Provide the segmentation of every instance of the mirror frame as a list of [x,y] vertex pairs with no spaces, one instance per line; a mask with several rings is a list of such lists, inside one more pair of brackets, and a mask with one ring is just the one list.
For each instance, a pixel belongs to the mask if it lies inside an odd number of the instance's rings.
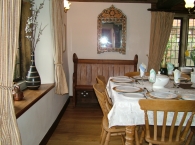
[[[118,52],[124,54],[126,54],[126,17],[121,10],[116,8],[112,5],[112,6],[108,8],[103,10],[98,16],[97,23],[97,52],[98,54],[106,52]],[[121,38],[122,42],[121,48],[112,48],[104,47],[106,48],[101,47],[100,41],[102,34],[102,23],[106,23],[106,22],[110,23],[114,22],[115,23],[121,23],[122,25],[122,34]]]

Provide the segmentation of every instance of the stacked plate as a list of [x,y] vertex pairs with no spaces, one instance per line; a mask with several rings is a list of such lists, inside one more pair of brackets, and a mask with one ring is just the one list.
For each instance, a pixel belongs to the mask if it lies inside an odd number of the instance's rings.
[[131,93],[140,92],[143,90],[141,88],[132,86],[117,86],[112,89],[118,92]]
[[148,80],[148,76],[143,76],[143,78],[140,76],[133,76],[133,78],[139,80],[143,79],[144,80]]
[[193,94],[183,94],[181,95],[182,99],[187,100],[195,100],[195,95]]
[[152,92],[146,93],[146,96],[154,99],[175,99],[179,96],[177,94],[169,92],[162,92],[158,91],[160,92],[156,91],[154,92]]
[[116,83],[126,83],[133,82],[133,79],[128,78],[124,77],[115,77],[109,80]]
[[127,97],[131,99],[139,99],[137,100],[145,98],[143,94],[139,93],[123,93],[123,96]]

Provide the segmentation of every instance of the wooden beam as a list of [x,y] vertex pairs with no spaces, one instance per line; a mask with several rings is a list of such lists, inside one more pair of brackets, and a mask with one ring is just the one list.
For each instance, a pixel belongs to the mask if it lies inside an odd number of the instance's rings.
[[157,0],[68,0],[71,2],[106,2],[121,3],[156,3],[159,1]]
[[183,0],[158,0],[157,4],[157,8],[160,9],[171,9],[172,7],[181,3],[185,1]]

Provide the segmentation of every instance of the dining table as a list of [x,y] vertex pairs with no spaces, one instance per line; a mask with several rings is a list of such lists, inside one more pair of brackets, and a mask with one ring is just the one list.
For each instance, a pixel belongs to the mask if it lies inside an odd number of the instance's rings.
[[[174,85],[174,81],[170,79],[168,83],[165,87],[157,89],[153,89],[153,83],[148,82],[148,77],[142,78],[138,76],[133,77],[121,76],[116,76],[114,77],[110,77],[107,83],[106,88],[108,94],[111,99],[113,104],[112,108],[108,114],[109,127],[116,126],[125,126],[126,128],[126,138],[125,145],[134,145],[135,136],[134,135],[135,131],[135,127],[139,125],[144,125],[145,123],[144,115],[144,111],[140,109],[139,102],[140,99],[174,99],[183,100],[181,99],[188,100],[195,100],[195,96],[194,94],[195,88],[190,86],[192,85],[190,81],[184,81],[179,84],[181,85],[176,86]],[[162,122],[163,114],[160,114],[158,120],[157,119],[157,124],[162,124]],[[149,116],[149,118],[152,122],[153,116],[153,115],[150,111]],[[171,121],[168,116],[167,123],[167,125],[171,124]],[[176,123],[177,124],[182,119],[178,117]],[[195,119],[194,117],[192,124],[192,126],[195,126]],[[186,97],[188,96],[185,96],[190,94],[192,96]],[[153,95],[148,95],[150,94],[154,94],[154,98]],[[168,114],[171,116],[174,114]],[[169,96],[169,98],[165,97]]]

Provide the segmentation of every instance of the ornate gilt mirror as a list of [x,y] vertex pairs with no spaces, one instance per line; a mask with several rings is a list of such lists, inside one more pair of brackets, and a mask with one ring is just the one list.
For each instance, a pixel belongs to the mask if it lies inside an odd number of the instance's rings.
[[105,9],[98,15],[97,26],[97,53],[110,52],[118,52],[124,54],[126,53],[126,17],[122,12],[122,11],[116,8],[113,5],[109,8]]

